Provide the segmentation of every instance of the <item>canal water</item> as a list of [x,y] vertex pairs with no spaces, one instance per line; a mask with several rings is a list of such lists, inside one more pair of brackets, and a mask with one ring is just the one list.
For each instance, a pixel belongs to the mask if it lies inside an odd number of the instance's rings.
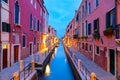
[[64,50],[64,48],[62,44],[61,43],[59,47],[55,49],[55,53],[53,54],[50,62],[46,67],[46,69],[44,75],[42,76],[42,80],[74,80],[74,76],[71,68],[68,61],[67,60]]

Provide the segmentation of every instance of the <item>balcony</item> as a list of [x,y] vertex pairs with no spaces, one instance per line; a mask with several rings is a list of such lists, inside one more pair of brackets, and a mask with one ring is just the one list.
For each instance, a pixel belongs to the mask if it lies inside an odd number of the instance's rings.
[[115,33],[116,31],[116,39],[115,40],[117,44],[120,44],[120,23],[118,26],[117,24],[115,31],[116,29]]

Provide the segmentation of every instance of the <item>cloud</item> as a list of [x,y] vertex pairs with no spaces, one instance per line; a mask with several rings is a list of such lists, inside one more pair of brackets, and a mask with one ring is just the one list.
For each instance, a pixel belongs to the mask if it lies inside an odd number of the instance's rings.
[[54,27],[57,31],[58,36],[61,37],[64,35],[66,27],[70,21],[71,21],[74,16],[75,12],[75,10],[77,10],[80,4],[81,0],[44,0],[45,4],[46,8],[47,7],[49,14],[49,24]]

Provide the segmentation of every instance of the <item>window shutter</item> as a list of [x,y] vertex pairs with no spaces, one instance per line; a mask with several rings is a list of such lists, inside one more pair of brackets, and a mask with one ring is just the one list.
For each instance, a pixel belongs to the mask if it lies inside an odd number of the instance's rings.
[[97,19],[97,28],[99,32],[99,19]]
[[109,11],[106,15],[106,28],[110,26],[110,14]]
[[10,32],[10,24],[8,24],[8,26],[7,31]]
[[112,25],[115,29],[116,23],[116,13],[115,8],[113,9],[112,20],[113,18],[112,22],[114,23]]
[[94,20],[94,30],[97,29],[96,22],[96,20]]
[[6,23],[7,22],[2,22],[2,31],[5,32],[10,32],[10,24]]

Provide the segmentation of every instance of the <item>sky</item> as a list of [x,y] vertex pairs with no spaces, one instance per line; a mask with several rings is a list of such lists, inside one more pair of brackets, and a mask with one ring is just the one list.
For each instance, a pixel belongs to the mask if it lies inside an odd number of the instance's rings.
[[59,38],[64,36],[65,32],[65,30],[68,24],[73,18],[75,14],[75,10],[77,10],[81,2],[81,0],[44,0],[44,4],[46,7],[49,13],[49,25],[50,25],[54,28],[56,29],[57,33],[57,35]]

